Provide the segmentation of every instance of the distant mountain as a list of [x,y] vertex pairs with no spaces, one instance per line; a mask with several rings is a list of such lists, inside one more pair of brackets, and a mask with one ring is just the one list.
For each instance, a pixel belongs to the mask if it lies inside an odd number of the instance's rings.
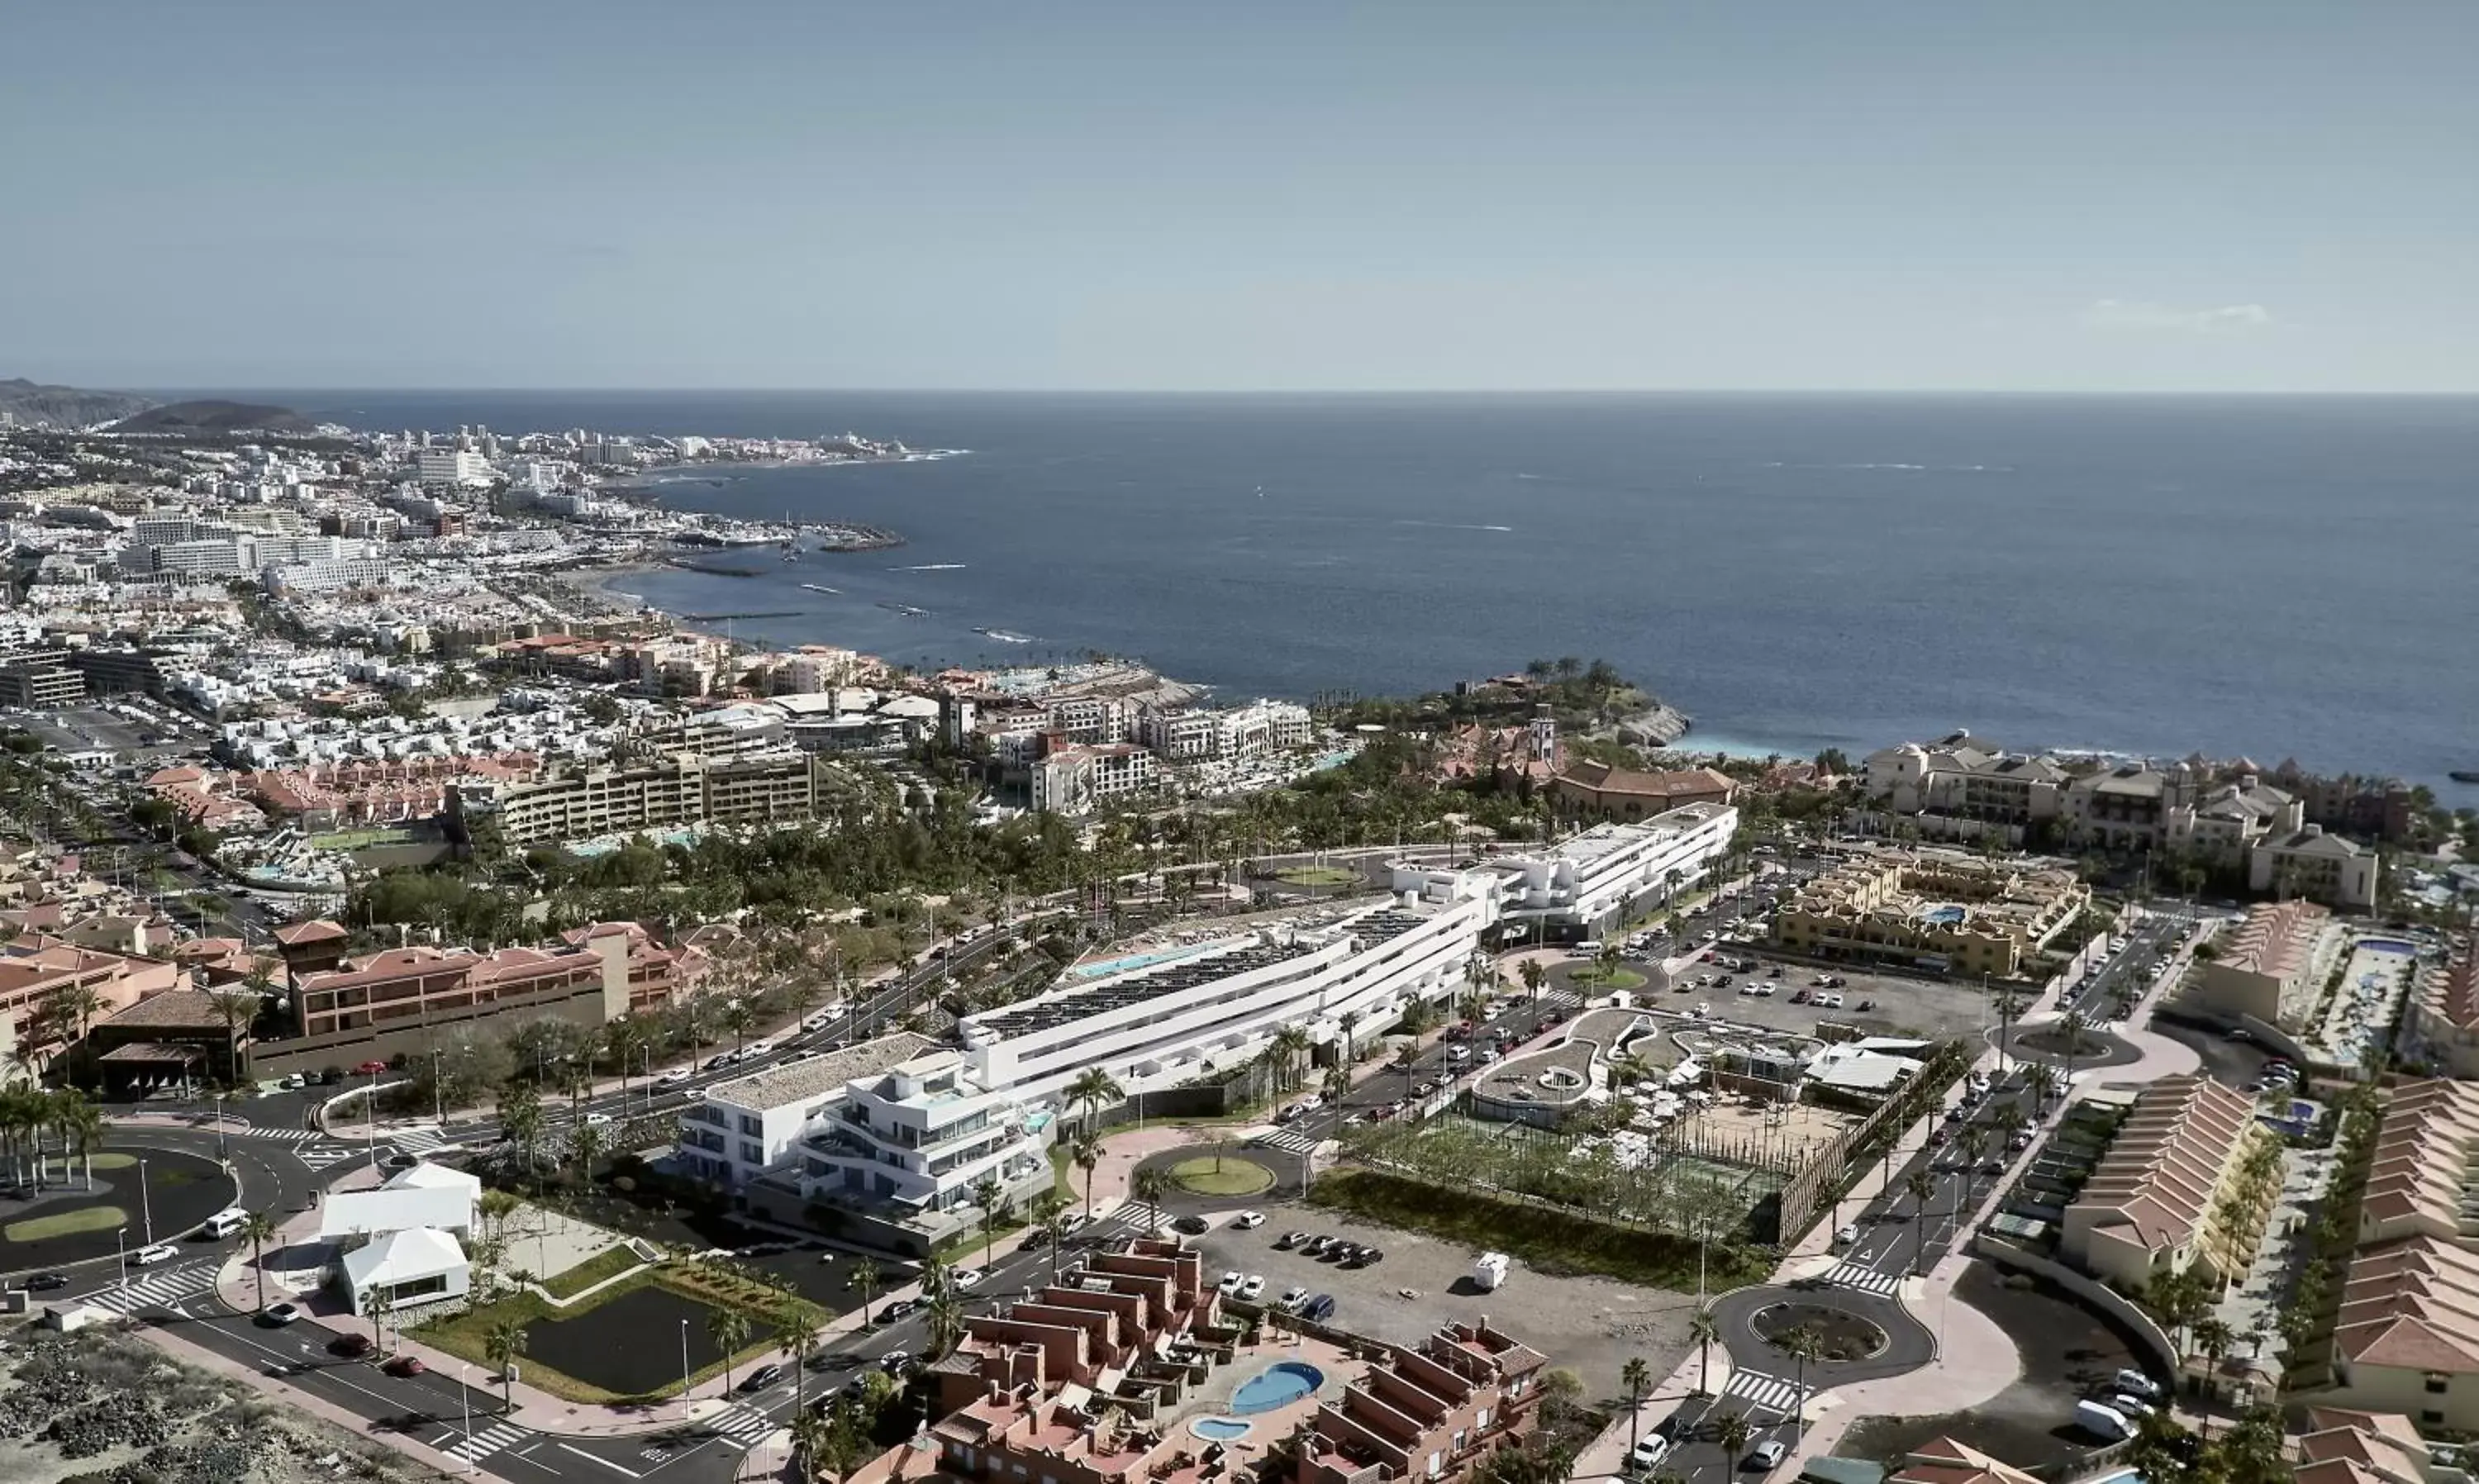
[[40,384],[22,378],[0,379],[0,413],[9,414],[18,425],[57,428],[85,428],[122,420],[159,405],[150,398],[118,393]]
[[250,431],[280,433],[307,433],[315,430],[315,422],[290,408],[205,398],[154,406],[114,423],[109,431],[119,433],[225,433]]

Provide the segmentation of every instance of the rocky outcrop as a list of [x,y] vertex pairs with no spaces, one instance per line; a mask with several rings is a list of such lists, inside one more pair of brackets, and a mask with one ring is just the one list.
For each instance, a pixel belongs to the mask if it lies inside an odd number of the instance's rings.
[[195,400],[152,407],[113,424],[111,431],[120,433],[228,433],[235,432],[309,433],[316,427],[310,420],[287,407],[218,400]]
[[1622,719],[1613,729],[1616,739],[1632,746],[1650,748],[1667,748],[1687,733],[1692,726],[1692,718],[1666,704],[1656,703],[1652,707]]
[[66,429],[88,428],[134,416],[157,405],[152,399],[132,395],[37,383],[24,378],[0,379],[0,410],[20,426]]

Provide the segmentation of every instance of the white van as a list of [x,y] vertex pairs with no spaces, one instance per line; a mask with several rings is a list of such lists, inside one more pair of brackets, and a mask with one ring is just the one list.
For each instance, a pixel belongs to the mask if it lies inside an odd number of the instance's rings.
[[2118,1442],[2133,1436],[2134,1429],[2124,1415],[2108,1406],[2097,1401],[2087,1399],[2078,1402],[2073,1420],[2082,1429],[2108,1442]]
[[1604,944],[1599,940],[1588,940],[1575,943],[1570,951],[1571,955],[1575,957],[1592,958],[1597,957],[1603,950]]
[[242,1229],[248,1219],[248,1214],[238,1208],[229,1208],[211,1216],[204,1225],[204,1235],[207,1240],[220,1240],[230,1236]]

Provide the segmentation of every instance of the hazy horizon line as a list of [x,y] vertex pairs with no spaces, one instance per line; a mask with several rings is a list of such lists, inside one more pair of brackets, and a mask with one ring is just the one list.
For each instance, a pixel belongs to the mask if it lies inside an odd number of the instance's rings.
[[1463,398],[1824,397],[1878,398],[1922,397],[2183,399],[2479,399],[2479,388],[2410,390],[2121,389],[1923,387],[1917,388],[1248,388],[810,386],[503,385],[298,383],[156,385],[125,384],[72,389],[138,395],[231,397],[270,393],[550,396],[586,394],[607,396],[819,396],[1181,398]]

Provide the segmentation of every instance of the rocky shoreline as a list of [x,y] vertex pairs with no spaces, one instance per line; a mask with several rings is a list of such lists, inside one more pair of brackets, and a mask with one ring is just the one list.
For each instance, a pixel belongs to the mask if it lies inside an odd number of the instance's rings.
[[1691,717],[1665,703],[1656,702],[1651,707],[1622,719],[1611,728],[1610,734],[1615,740],[1633,746],[1651,748],[1668,748],[1688,733],[1694,724]]

